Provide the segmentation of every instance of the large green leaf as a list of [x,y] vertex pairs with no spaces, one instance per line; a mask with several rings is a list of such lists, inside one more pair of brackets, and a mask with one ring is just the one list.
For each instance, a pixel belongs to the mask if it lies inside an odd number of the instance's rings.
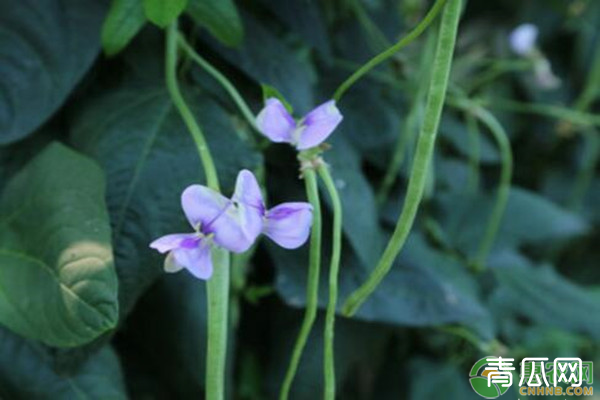
[[52,346],[69,347],[85,344],[114,327],[118,318],[117,279],[113,263],[110,230],[104,199],[104,179],[101,170],[90,160],[57,143],[49,146],[8,183],[0,202],[0,322],[22,335]]
[[133,37],[139,32],[146,22],[143,5],[141,0],[113,0],[110,8],[103,25],[101,35],[102,45],[105,52],[109,56],[117,53],[127,46]]
[[4,329],[0,328],[0,397],[4,399],[19,400],[61,400],[86,398],[95,399],[126,400],[127,396],[118,358],[110,347],[105,347],[82,366],[78,372],[72,375],[59,375],[50,368],[47,358],[40,347],[33,343],[26,341]]
[[92,63],[100,47],[99,31],[105,8],[103,2],[96,0],[24,0],[16,2],[4,1],[0,2],[0,69],[0,144],[15,141],[31,133],[58,109]]
[[236,46],[240,44],[243,38],[244,30],[238,11],[233,0],[221,0],[217,1],[203,0],[190,0],[188,4],[186,12],[198,24],[208,29],[210,33],[218,39],[224,44],[230,46]]
[[[151,240],[166,234],[191,230],[180,207],[180,194],[189,184],[204,182],[204,175],[195,146],[166,90],[160,86],[144,87],[129,85],[108,92],[84,105],[73,124],[72,139],[76,146],[99,162],[107,174],[107,202],[111,218],[122,314],[127,314],[139,296],[162,272],[162,256],[148,247]],[[236,136],[236,129],[228,114],[214,102],[194,92],[188,99],[203,129],[215,161],[224,192],[230,194],[237,174],[242,168],[255,169],[262,157]]]

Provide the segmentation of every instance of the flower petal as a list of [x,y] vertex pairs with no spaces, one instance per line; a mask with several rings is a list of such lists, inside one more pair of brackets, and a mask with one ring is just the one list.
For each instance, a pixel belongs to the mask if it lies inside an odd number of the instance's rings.
[[262,218],[256,208],[244,205],[242,202],[236,205],[232,203],[230,207],[209,226],[207,233],[213,233],[215,243],[228,250],[237,253],[242,253],[248,250],[256,240],[262,229]]
[[306,115],[297,134],[298,136],[296,146],[298,150],[304,150],[318,145],[324,141],[336,128],[343,118],[339,110],[336,106],[334,100],[330,100],[314,109]]
[[292,202],[288,203],[283,203],[267,211],[266,216],[266,221],[264,225],[263,232],[270,238],[282,247],[289,249],[293,249],[299,247],[305,243],[309,235],[312,222],[312,207],[309,203],[301,202]]
[[172,251],[173,258],[176,264],[185,268],[194,276],[199,279],[207,280],[211,277],[213,270],[211,251],[211,246],[204,241],[200,241],[196,247],[192,248],[179,248]]
[[239,172],[236,181],[235,191],[232,197],[233,201],[241,203],[257,208],[262,213],[264,213],[264,204],[260,187],[255,177],[251,171],[244,169]]
[[165,258],[163,267],[165,272],[172,273],[178,272],[179,271],[185,267],[177,262],[174,257],[172,252],[169,252]]
[[191,226],[195,229],[200,225],[204,226],[209,224],[222,213],[223,213],[231,201],[219,193],[207,187],[200,185],[191,185],[183,191],[181,198],[181,205]]
[[172,234],[161,237],[153,241],[150,245],[151,248],[155,249],[161,253],[165,253],[172,250],[181,247],[179,246],[187,247],[186,244],[191,240],[197,240],[197,236],[193,233],[187,234],[180,233],[182,234]]
[[514,52],[520,55],[526,55],[530,53],[535,47],[537,38],[539,32],[537,26],[529,23],[520,25],[512,31],[509,37],[510,46]]
[[288,112],[283,104],[277,98],[268,98],[265,106],[258,115],[256,119],[256,123],[259,131],[272,141],[277,143],[282,142],[286,142],[291,143],[292,139],[292,133],[296,127],[296,123],[293,118]]

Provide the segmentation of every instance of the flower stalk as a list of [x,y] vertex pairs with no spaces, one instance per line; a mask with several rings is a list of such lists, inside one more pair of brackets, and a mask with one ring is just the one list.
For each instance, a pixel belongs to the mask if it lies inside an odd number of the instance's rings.
[[[227,347],[229,288],[229,255],[226,250],[214,248],[212,252],[213,263],[215,267],[212,278],[207,281],[208,327],[208,335],[206,366],[206,398],[210,400],[222,400],[225,396],[225,370]],[[202,131],[181,93],[177,80],[177,42],[178,34],[177,21],[167,27],[166,36],[166,81],[168,90],[175,106],[179,112],[195,142],[204,170],[208,187],[219,192],[219,183],[216,168]]]
[[403,247],[411,229],[422,198],[434,149],[435,141],[448,84],[461,8],[461,0],[449,0],[445,7],[440,27],[436,52],[433,65],[431,83],[428,96],[424,120],[420,133],[403,208],[392,236],[379,262],[367,280],[357,289],[352,293],[343,306],[342,311],[347,316],[353,315],[372,293],[387,274],[392,266],[393,262]]
[[[309,263],[306,294],[306,305],[304,318],[292,353],[292,357],[285,376],[279,396],[280,400],[287,400],[289,395],[292,383],[297,371],[302,354],[315,321],[317,313],[320,269],[321,255],[321,233],[322,227],[320,201],[318,190],[317,177],[314,168],[310,167],[303,168],[303,175],[308,199],[313,208],[313,218],[311,230],[309,256]],[[308,161],[300,159],[303,164]],[[299,159],[304,154],[301,153]]]
[[333,213],[332,244],[332,248],[329,273],[329,296],[325,320],[324,345],[324,373],[325,389],[324,398],[327,400],[334,400],[336,388],[334,346],[334,337],[335,317],[337,308],[339,267],[341,258],[342,238],[342,204],[334,181],[331,176],[328,166],[322,163],[318,168],[318,173],[325,186],[331,201]]

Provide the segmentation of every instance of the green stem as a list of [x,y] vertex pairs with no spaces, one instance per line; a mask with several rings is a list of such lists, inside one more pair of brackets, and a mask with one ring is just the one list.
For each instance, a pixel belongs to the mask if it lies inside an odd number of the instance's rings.
[[304,177],[307,195],[309,201],[313,208],[313,220],[311,230],[309,265],[307,282],[306,303],[305,313],[301,328],[295,344],[290,362],[282,386],[280,394],[280,400],[287,400],[305,345],[316,318],[318,302],[318,293],[320,270],[321,246],[321,231],[322,227],[320,203],[318,189],[316,174],[314,170],[309,168],[304,170]]
[[351,294],[343,306],[343,313],[348,316],[353,315],[362,304],[376,288],[389,271],[395,259],[401,250],[412,227],[423,193],[427,178],[442,110],[447,89],[461,8],[461,0],[449,0],[445,8],[441,22],[436,53],[432,69],[431,85],[429,90],[424,121],[420,134],[413,163],[404,205],[392,236],[380,260],[366,282]]
[[522,113],[529,113],[541,115],[567,121],[577,125],[586,126],[600,126],[600,116],[595,115],[558,106],[548,104],[528,103],[496,98],[491,101],[480,102],[480,105],[490,108],[496,108],[504,110]]
[[212,251],[214,273],[207,282],[207,290],[208,312],[207,319],[208,325],[206,371],[206,400],[221,400],[225,398],[225,377],[227,350],[227,334],[229,323],[228,313],[230,282],[229,253],[222,248],[214,247]]
[[496,142],[500,152],[502,164],[500,180],[498,185],[496,201],[487,225],[475,262],[475,267],[478,272],[485,268],[487,257],[492,247],[505,211],[510,190],[510,185],[512,177],[513,159],[508,137],[504,129],[495,117],[485,109],[478,107],[473,110],[475,116],[488,127]]
[[487,257],[494,243],[495,238],[499,229],[509,196],[513,165],[513,158],[509,139],[503,127],[492,114],[464,96],[458,99],[448,99],[448,104],[458,108],[469,113],[475,117],[485,125],[491,133],[500,151],[501,163],[501,173],[497,192],[496,201],[490,217],[474,263],[474,267],[477,273],[481,271],[485,268]]
[[[208,334],[206,368],[206,399],[211,400],[222,400],[225,396],[225,375],[227,344],[229,293],[229,253],[219,248],[214,248],[212,254],[214,270],[213,275],[207,283],[208,325]],[[201,129],[181,93],[177,80],[177,40],[178,34],[177,21],[167,28],[166,35],[166,84],[174,105],[179,112],[195,142],[204,170],[208,186],[219,192],[219,183],[215,165]]]
[[594,178],[596,167],[600,158],[600,138],[598,132],[594,130],[588,130],[583,134],[584,144],[584,151],[578,173],[574,181],[573,189],[568,202],[568,206],[570,209],[578,211],[582,205],[585,195],[591,184]]
[[346,91],[357,81],[375,67],[392,56],[398,51],[412,42],[421,35],[424,30],[429,26],[441,10],[446,0],[436,0],[434,5],[420,23],[402,39],[392,46],[374,57],[356,71],[339,86],[333,95],[333,99],[339,102]]
[[258,131],[256,124],[254,115],[247,104],[234,86],[225,76],[197,53],[187,42],[183,36],[179,36],[179,44],[183,50],[187,53],[189,57],[215,79],[224,89],[230,96],[244,117],[252,128]]
[[321,165],[318,169],[319,175],[325,185],[331,200],[333,213],[332,249],[329,274],[329,299],[326,312],[324,339],[324,375],[325,387],[324,398],[327,400],[334,400],[336,387],[334,349],[334,335],[335,317],[337,308],[338,290],[338,280],[342,243],[342,206],[337,189],[328,169],[327,165]]
[[475,193],[479,185],[479,174],[480,152],[480,133],[477,121],[471,113],[466,113],[466,118],[468,135],[469,141],[468,139],[470,153],[469,154],[469,172],[467,186],[467,190],[471,193]]
[[387,198],[397,178],[406,154],[409,142],[413,142],[416,131],[417,131],[427,89],[427,83],[424,77],[427,73],[432,62],[435,41],[434,40],[434,35],[429,35],[426,42],[420,64],[421,73],[418,74],[417,80],[422,83],[417,85],[416,91],[411,108],[404,122],[401,134],[398,136],[391,161],[388,166],[381,184],[376,196],[377,205],[383,205]]

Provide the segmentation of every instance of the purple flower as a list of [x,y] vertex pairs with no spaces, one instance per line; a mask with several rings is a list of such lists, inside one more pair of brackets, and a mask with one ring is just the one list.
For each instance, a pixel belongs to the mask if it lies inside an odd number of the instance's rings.
[[323,142],[336,128],[343,118],[340,112],[336,106],[334,100],[328,101],[317,107],[311,111],[297,123],[288,112],[283,104],[276,98],[268,98],[265,106],[258,115],[256,120],[258,128],[261,132],[272,141],[278,143],[283,142],[292,144],[299,150],[305,150],[316,146]]
[[190,224],[194,229],[195,233],[169,234],[154,241],[149,245],[161,253],[168,253],[164,267],[166,272],[177,272],[184,268],[200,279],[208,279],[212,274],[211,246],[217,245],[236,253],[246,252],[262,232],[284,248],[292,249],[301,246],[308,238],[312,221],[312,208],[310,204],[302,202],[284,203],[270,210],[266,209],[259,186],[253,174],[247,170],[242,170],[238,175],[234,194],[230,199],[207,187],[200,185],[192,185],[185,189],[181,197],[182,208]]

